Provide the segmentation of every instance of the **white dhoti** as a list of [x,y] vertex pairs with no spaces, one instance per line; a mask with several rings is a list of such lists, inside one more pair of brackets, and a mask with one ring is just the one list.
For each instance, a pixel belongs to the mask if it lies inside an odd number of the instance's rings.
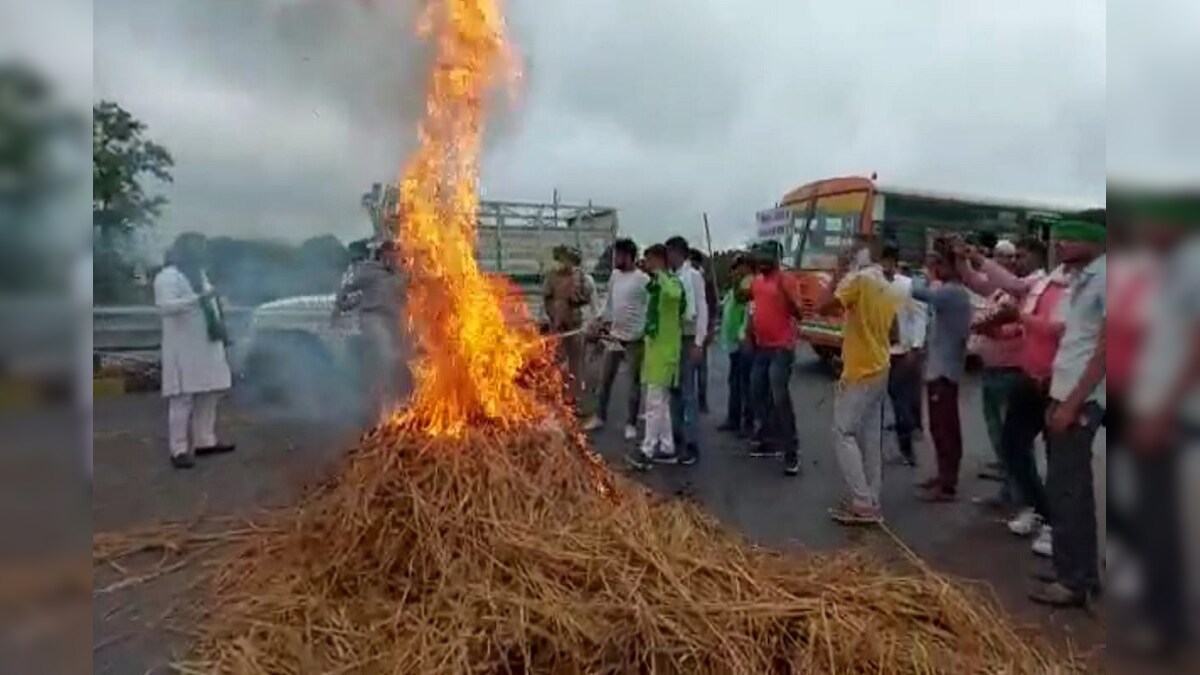
[[195,394],[181,394],[168,397],[169,450],[172,456],[182,456],[197,448],[211,448],[218,444],[216,433],[217,406],[223,392],[207,392]]

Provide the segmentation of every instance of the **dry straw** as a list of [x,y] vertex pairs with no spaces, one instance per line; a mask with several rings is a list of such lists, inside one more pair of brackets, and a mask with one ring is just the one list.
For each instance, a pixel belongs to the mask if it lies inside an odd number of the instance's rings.
[[463,441],[435,440],[407,430],[374,431],[350,457],[338,477],[274,523],[244,538],[216,578],[213,610],[191,660],[177,665],[182,672],[258,674],[371,673],[731,674],[808,673],[1054,673],[1068,665],[1019,634],[986,601],[926,573],[901,574],[854,552],[829,556],[785,555],[754,547],[684,502],[657,500],[641,488],[611,474],[576,442],[544,429],[494,435],[481,431]]

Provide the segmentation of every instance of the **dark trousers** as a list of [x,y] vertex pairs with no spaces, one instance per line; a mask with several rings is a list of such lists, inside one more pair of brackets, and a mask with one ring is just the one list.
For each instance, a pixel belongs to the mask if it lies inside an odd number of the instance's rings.
[[1044,430],[1049,397],[1046,385],[1023,374],[1014,384],[1010,393],[1001,436],[1001,444],[1005,465],[1010,477],[1016,501],[1021,505],[1034,509],[1046,522],[1050,522],[1052,518],[1043,481],[1038,471],[1034,453],[1034,443]]
[[697,393],[698,409],[702,412],[708,412],[708,361],[709,349],[705,346],[701,359],[697,365],[696,373],[697,383],[696,382]]
[[[1128,455],[1127,446],[1126,409],[1123,399],[1118,395],[1110,394],[1102,423],[1107,431],[1107,446],[1106,450],[1110,457]],[[1115,472],[1109,471],[1106,478],[1108,484],[1106,506],[1107,529],[1115,538],[1128,545],[1133,545],[1135,529],[1132,516],[1118,505],[1114,498],[1115,492],[1113,483]]]
[[784,453],[786,460],[793,460],[798,450],[798,439],[795,416],[790,390],[790,383],[795,357],[795,350],[788,348],[758,348],[756,352],[751,386],[759,394],[760,400],[755,406],[763,414],[759,440]]
[[1094,493],[1092,448],[1104,411],[1094,403],[1086,406],[1079,422],[1063,432],[1049,433],[1047,439],[1047,492],[1054,524],[1053,561],[1056,580],[1079,594],[1090,593],[1099,589],[1097,527],[1095,512],[1096,506]]
[[607,420],[612,388],[622,363],[628,364],[631,382],[627,408],[626,425],[636,426],[641,402],[641,389],[640,378],[644,349],[643,340],[622,342],[623,351],[607,350],[603,353],[596,411],[597,417],[603,421]]
[[753,358],[753,354],[748,350],[741,347],[729,354],[728,397],[725,425],[739,432],[751,430],[752,424],[750,398],[750,386]]
[[956,492],[963,452],[963,445],[959,407],[959,388],[957,383],[946,378],[939,378],[926,384],[928,398],[930,435],[933,443],[937,460],[937,479],[942,490],[952,493]]
[[1188,597],[1185,569],[1186,559],[1183,543],[1183,527],[1179,495],[1179,448],[1174,445],[1159,452],[1137,455],[1135,467],[1138,493],[1138,501],[1132,524],[1136,526],[1136,538],[1132,541],[1144,575],[1143,615],[1172,648],[1179,646],[1188,636]]
[[756,347],[749,350],[748,355],[750,370],[749,395],[751,424],[754,441],[765,441],[770,426],[771,418],[770,412],[773,407],[769,382],[770,356],[768,351]]
[[913,433],[922,427],[922,379],[921,364],[918,359],[899,356],[892,356],[888,382],[888,394],[893,408],[894,428],[901,453],[906,459],[914,460],[913,441]]

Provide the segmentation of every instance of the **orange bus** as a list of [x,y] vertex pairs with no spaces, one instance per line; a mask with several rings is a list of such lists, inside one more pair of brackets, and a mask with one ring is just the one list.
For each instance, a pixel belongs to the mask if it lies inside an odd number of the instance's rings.
[[873,233],[895,244],[900,250],[902,264],[908,264],[919,275],[935,235],[945,233],[1015,239],[1030,234],[1048,238],[1045,223],[1054,218],[1090,207],[1086,204],[1041,204],[914,190],[880,184],[872,177],[838,177],[813,182],[789,191],[775,207],[758,213],[755,243],[774,242],[782,253],[782,264],[799,277],[806,314],[800,325],[801,339],[810,344],[819,357],[836,368],[840,358],[842,318],[835,316],[817,316],[814,308],[824,284],[828,282],[838,255],[858,233]]

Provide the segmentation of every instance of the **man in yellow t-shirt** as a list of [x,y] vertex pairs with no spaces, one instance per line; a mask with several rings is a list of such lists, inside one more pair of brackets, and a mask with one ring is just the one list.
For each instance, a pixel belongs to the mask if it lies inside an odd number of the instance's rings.
[[839,264],[832,280],[824,292],[819,311],[822,315],[844,311],[843,348],[843,373],[837,388],[833,426],[835,450],[850,496],[829,512],[841,524],[872,524],[881,522],[882,456],[882,432],[890,359],[890,347],[897,313],[904,299],[892,290],[878,262],[882,246],[872,237],[864,235],[856,238],[855,244],[839,258]]

